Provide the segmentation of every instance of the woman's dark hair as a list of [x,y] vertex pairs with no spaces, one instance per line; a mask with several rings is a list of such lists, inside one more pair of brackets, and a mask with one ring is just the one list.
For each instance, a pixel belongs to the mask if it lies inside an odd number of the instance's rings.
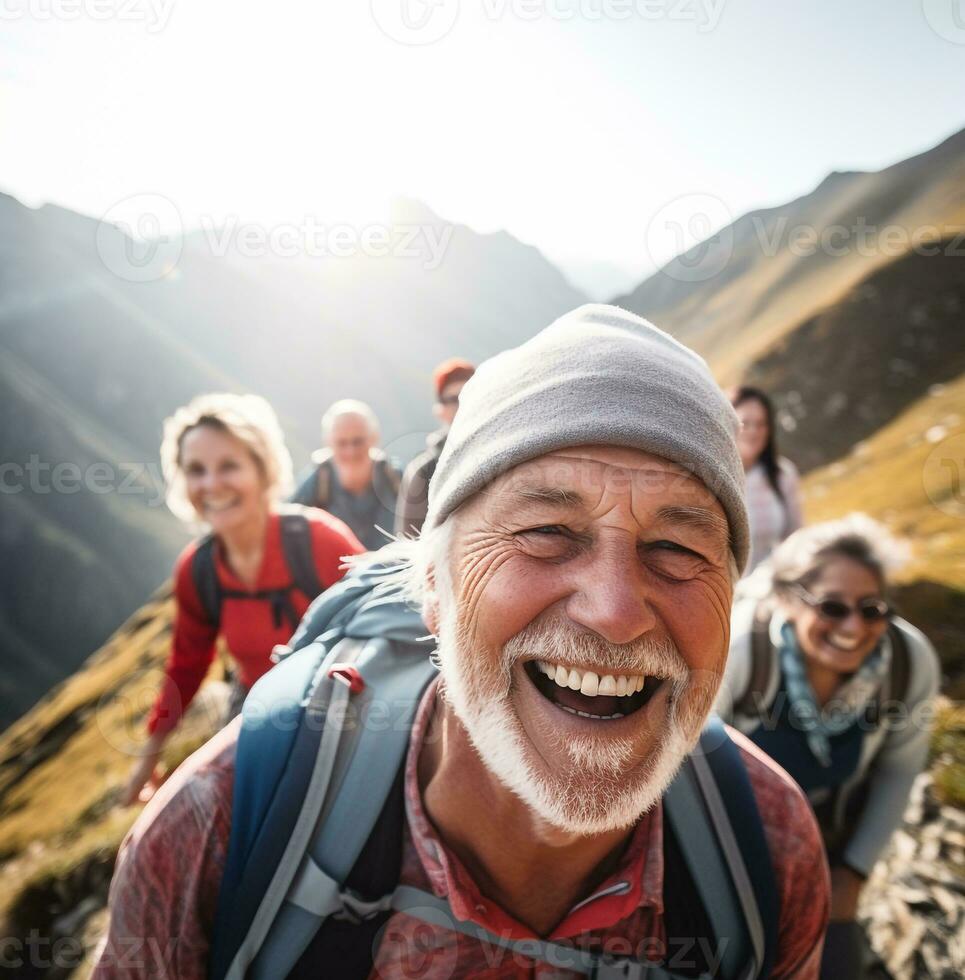
[[767,479],[781,503],[785,503],[784,497],[779,484],[779,468],[778,461],[779,457],[776,441],[773,405],[768,395],[761,389],[751,386],[741,385],[731,390],[730,395],[731,404],[735,408],[747,401],[756,401],[763,407],[767,421],[768,431],[767,441],[758,459],[763,465]]

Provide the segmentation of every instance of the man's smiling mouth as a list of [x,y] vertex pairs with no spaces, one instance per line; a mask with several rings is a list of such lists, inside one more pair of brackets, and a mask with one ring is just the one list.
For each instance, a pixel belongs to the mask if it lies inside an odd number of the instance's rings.
[[637,674],[602,674],[583,668],[576,668],[541,660],[525,662],[524,671],[540,694],[558,708],[569,713],[594,720],[605,721],[617,720],[633,714],[647,705],[663,684],[667,678]]

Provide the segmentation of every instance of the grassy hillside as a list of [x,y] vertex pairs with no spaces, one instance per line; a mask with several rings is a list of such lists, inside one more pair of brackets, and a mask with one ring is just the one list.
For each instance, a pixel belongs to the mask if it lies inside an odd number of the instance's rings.
[[796,325],[743,371],[742,379],[771,393],[779,413],[781,449],[804,471],[837,459],[921,397],[934,384],[956,379],[965,369],[965,347],[962,324],[965,316],[965,259],[944,252],[934,255],[908,254],[879,268],[855,285],[841,300]]
[[[174,603],[166,587],[125,623],[79,672],[49,693],[40,704],[0,736],[0,873],[5,886],[0,896],[0,925],[5,936],[28,937],[32,928],[54,941],[80,934],[88,917],[103,907],[118,845],[140,809],[115,807],[118,794],[133,763],[133,753],[144,736],[144,718],[154,697],[169,648]],[[218,662],[165,751],[165,765],[171,770],[216,730],[225,691]],[[18,977],[68,975],[70,968],[56,974],[23,969],[14,972]]]
[[869,513],[912,542],[916,557],[903,576],[899,596],[903,612],[930,635],[939,653],[948,681],[947,691],[953,698],[965,698],[965,489],[952,474],[965,471],[965,373],[950,383],[936,385],[868,440],[859,444],[841,460],[810,473],[804,482],[808,519],[815,522],[858,510]]

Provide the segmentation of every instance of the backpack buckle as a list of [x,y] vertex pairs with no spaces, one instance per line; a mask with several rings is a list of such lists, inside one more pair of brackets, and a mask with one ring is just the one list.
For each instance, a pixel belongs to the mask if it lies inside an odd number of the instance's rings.
[[624,958],[612,959],[606,957],[597,961],[593,966],[590,976],[593,980],[641,980],[652,970],[653,964]]
[[340,894],[342,906],[335,918],[358,925],[392,909],[392,892],[373,901],[366,901],[354,892],[346,890]]
[[328,676],[333,679],[341,681],[348,686],[351,694],[359,694],[365,689],[365,683],[364,679],[356,667],[350,664],[340,663],[336,663],[328,670]]

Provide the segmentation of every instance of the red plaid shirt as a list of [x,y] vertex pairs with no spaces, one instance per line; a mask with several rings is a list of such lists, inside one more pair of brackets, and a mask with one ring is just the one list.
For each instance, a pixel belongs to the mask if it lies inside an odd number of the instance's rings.
[[[180,768],[148,805],[123,844],[112,884],[110,927],[93,977],[99,980],[140,977],[205,980],[207,953],[230,828],[234,759],[238,722],[224,730]],[[779,948],[773,980],[807,980],[818,976],[822,940],[828,917],[829,885],[819,833],[806,800],[787,775],[736,732],[730,732],[740,746],[763,819],[781,902]],[[618,955],[677,956],[681,966],[689,950],[666,947],[662,896],[664,873],[662,810],[658,805],[640,820],[614,874],[571,910],[549,938]],[[405,777],[407,819],[401,881],[447,899],[455,918],[472,921],[498,935],[521,940],[538,938],[480,891],[465,867],[440,838],[423,810],[416,770],[421,743],[436,700],[433,685],[422,702],[411,737]],[[387,922],[371,976],[381,978],[483,977],[492,980],[538,977],[568,978],[578,976],[521,954],[398,912]]]

